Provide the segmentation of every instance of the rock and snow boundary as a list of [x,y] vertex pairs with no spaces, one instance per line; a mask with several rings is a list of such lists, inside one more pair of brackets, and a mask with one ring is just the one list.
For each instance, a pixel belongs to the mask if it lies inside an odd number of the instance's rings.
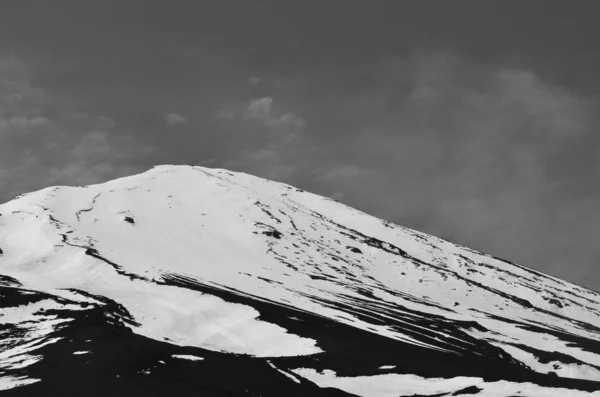
[[[87,187],[52,187],[22,196],[0,206],[0,275],[7,280],[5,287],[52,295],[56,300],[1,309],[0,327],[19,321],[19,328],[45,305],[47,310],[58,301],[74,309],[107,299],[120,305],[126,325],[137,335],[178,346],[262,358],[318,357],[332,353],[329,343],[300,319],[302,312],[327,321],[390,341],[408,350],[443,357],[455,357],[465,363],[465,375],[476,379],[476,364],[481,357],[503,368],[495,376],[522,371],[553,379],[600,381],[600,294],[532,270],[373,217],[329,199],[251,175],[201,167],[158,166],[145,173]],[[30,327],[29,338],[0,352],[0,366],[19,365],[26,367],[27,360],[11,364],[7,357],[23,356],[35,361],[44,359],[25,352],[37,343],[51,343],[51,331],[67,320],[47,316]],[[412,356],[398,362],[381,361],[373,370],[397,372],[378,375],[410,384],[427,381],[425,366]],[[312,382],[334,388],[344,384],[369,384],[365,377],[323,376],[304,368],[302,373]],[[265,307],[299,312],[276,321],[265,315]],[[298,368],[276,366],[289,377]],[[415,372],[407,371],[413,359]]]

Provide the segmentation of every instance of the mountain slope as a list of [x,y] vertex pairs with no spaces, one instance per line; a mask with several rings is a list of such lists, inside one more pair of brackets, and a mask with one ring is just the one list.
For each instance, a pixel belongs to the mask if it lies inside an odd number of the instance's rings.
[[[204,387],[208,395],[319,395],[447,395],[462,391],[479,395],[511,395],[522,389],[532,396],[566,395],[558,388],[570,388],[569,395],[589,395],[600,388],[600,294],[543,274],[367,215],[335,201],[246,174],[199,167],[161,166],[139,175],[87,187],[53,187],[26,195],[0,206],[0,330],[4,338],[0,343],[0,388],[16,395],[46,395],[48,388],[94,395],[88,386],[94,377],[95,391],[115,393],[144,388],[165,396],[169,390],[155,385],[179,385],[179,395]],[[65,353],[68,340],[92,317],[99,343],[82,354]],[[117,370],[106,355],[116,339],[131,347],[128,364]],[[56,362],[80,372],[84,356],[91,370],[57,383]],[[183,362],[207,377],[184,376],[173,368]],[[215,368],[230,368],[229,377],[218,378]],[[172,358],[184,354],[198,359]]]

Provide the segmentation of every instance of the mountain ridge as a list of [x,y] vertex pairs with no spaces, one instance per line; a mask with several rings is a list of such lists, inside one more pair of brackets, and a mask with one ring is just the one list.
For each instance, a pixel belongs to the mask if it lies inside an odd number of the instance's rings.
[[[509,388],[532,379],[542,393],[565,386],[586,393],[600,389],[600,294],[543,273],[386,221],[337,202],[287,185],[228,170],[201,167],[164,165],[155,167],[144,173],[86,187],[51,187],[17,197],[0,208],[0,283],[4,295],[26,291],[99,307],[118,305],[111,319],[138,336],[179,349],[197,349],[226,357],[246,357],[265,362],[278,373],[285,372],[289,390],[298,384],[340,389],[352,394],[365,377],[383,376],[378,368],[394,363],[394,368],[385,371],[397,388],[388,395],[403,395],[402,383],[422,383],[421,388],[437,383],[431,379],[472,378],[462,388],[477,387],[481,396],[491,395],[494,382],[510,382]],[[43,365],[43,358],[19,368],[30,357],[14,361],[24,355],[13,342],[0,345],[0,377],[18,373],[28,379],[23,369]],[[373,357],[341,342],[346,339],[372,347]],[[40,382],[8,389],[15,393],[48,382],[39,375]],[[0,308],[5,317],[23,309],[13,305]],[[55,318],[39,321],[52,336]],[[372,385],[365,396],[381,395]],[[25,328],[18,314],[12,326]],[[339,341],[326,335],[338,329]],[[274,361],[290,363],[280,368]],[[436,385],[435,393],[446,392]]]

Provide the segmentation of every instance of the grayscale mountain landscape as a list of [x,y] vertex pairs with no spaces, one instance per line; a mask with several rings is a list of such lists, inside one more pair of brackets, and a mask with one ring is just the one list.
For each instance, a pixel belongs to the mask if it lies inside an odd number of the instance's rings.
[[0,5],[0,397],[308,397],[331,396],[376,397],[600,397],[600,45],[599,2],[592,0],[325,0],[1,0]]

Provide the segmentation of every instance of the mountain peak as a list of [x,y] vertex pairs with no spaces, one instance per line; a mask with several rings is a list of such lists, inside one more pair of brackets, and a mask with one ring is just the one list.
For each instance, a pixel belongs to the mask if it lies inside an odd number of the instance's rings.
[[[600,379],[599,294],[535,271],[368,215],[335,201],[287,185],[241,173],[195,166],[161,165],[144,173],[86,187],[51,187],[18,198],[0,206],[0,287],[7,293],[39,296],[37,309],[56,310],[76,317],[89,306],[109,317],[108,326],[132,330],[132,334],[184,355],[198,356],[193,365],[205,365],[209,361],[243,356],[284,372],[290,387],[308,382],[353,392],[357,384],[386,368],[387,374],[431,385],[431,378],[469,377],[492,382],[473,381],[464,385],[490,391],[494,381],[535,382],[541,390],[558,386],[592,390]],[[23,324],[35,317],[36,331],[16,344],[6,344],[0,355],[0,370],[11,376],[23,373],[24,362],[41,343],[69,325],[58,316],[35,316],[31,304],[24,313],[19,304],[9,305],[2,318],[18,330],[29,327]],[[351,341],[360,341],[373,352],[368,358]],[[2,361],[2,354],[24,360]],[[44,366],[43,358],[30,365]],[[67,337],[56,337],[57,344]]]

